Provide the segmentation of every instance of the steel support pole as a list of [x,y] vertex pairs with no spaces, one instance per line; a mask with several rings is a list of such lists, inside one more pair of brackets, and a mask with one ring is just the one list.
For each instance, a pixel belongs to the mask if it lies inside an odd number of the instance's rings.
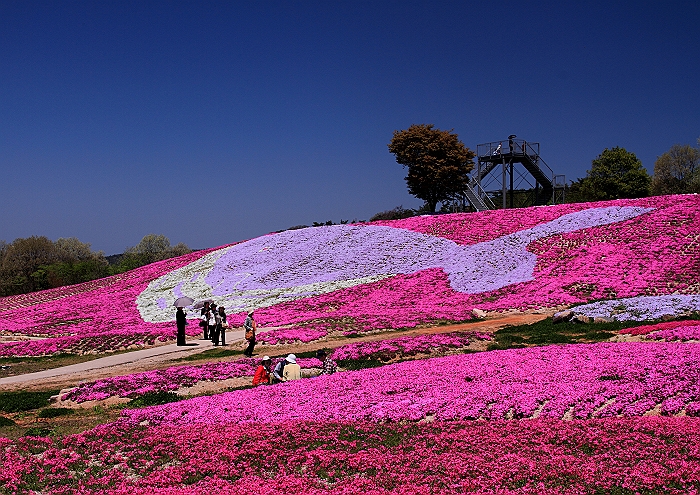
[[506,173],[507,167],[505,160],[506,159],[502,159],[502,205],[503,209],[507,209],[507,204],[506,200],[507,192]]
[[513,161],[511,158],[510,165],[510,171],[509,169],[510,177],[510,208],[514,208],[514,181],[513,177],[514,167]]

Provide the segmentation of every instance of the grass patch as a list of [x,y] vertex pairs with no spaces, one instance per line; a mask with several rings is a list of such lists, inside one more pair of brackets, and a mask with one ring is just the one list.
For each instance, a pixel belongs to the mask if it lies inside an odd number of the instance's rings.
[[173,392],[163,391],[156,392],[149,392],[137,397],[127,404],[127,408],[138,408],[164,404],[174,402],[181,401],[187,399],[188,397],[181,396]]
[[66,415],[73,413],[73,409],[61,407],[55,408],[49,408],[43,409],[38,413],[37,417],[42,418],[53,418]]
[[39,424],[29,428],[25,431],[24,436],[41,437],[45,437],[53,435],[53,429],[47,425],[43,424]]
[[45,391],[40,392],[24,391],[0,392],[0,411],[10,413],[17,412],[28,411],[45,407],[49,404],[50,397],[59,393],[59,390]]
[[214,348],[198,353],[186,356],[173,360],[174,362],[183,361],[215,360],[226,357],[243,355],[243,349],[228,349],[221,347],[214,347]]
[[592,323],[588,324],[568,322],[553,323],[552,319],[548,318],[532,324],[505,327],[493,333],[495,341],[488,346],[487,350],[494,350],[524,347],[534,345],[565,344],[593,342],[605,341],[616,335],[621,329],[651,324],[655,322],[624,322]]

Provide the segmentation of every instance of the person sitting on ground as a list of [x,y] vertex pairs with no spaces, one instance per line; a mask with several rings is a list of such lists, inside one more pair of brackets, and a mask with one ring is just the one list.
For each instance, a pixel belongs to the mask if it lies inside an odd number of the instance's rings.
[[301,378],[301,371],[300,367],[296,362],[296,356],[293,354],[289,354],[286,359],[286,363],[284,369],[282,377],[282,381],[286,382],[288,381],[297,380]]
[[271,360],[269,356],[263,356],[261,363],[258,367],[253,378],[253,386],[270,383],[270,376]]
[[317,357],[322,363],[322,368],[321,375],[331,375],[337,371],[337,365],[327,354],[325,350],[321,349],[321,350],[317,351]]
[[281,359],[275,366],[272,372],[270,379],[272,384],[279,383],[283,381],[284,368],[287,363],[286,359]]

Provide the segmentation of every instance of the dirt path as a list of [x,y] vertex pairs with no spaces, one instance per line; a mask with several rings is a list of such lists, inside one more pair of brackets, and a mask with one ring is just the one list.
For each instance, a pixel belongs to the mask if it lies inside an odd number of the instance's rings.
[[[30,390],[61,389],[75,386],[80,382],[158,369],[178,364],[177,359],[211,349],[213,347],[207,341],[194,339],[187,342],[193,346],[181,347],[171,344],[105,357],[82,363],[28,374],[8,377],[0,379],[0,390]],[[332,337],[306,344],[302,343],[268,346],[262,345],[256,346],[255,355],[280,355],[313,351],[323,348],[332,349],[350,343],[376,341],[412,335],[434,334],[461,331],[491,333],[503,327],[513,325],[530,324],[544,319],[550,314],[544,313],[519,313],[503,314],[495,313],[487,315],[486,319],[458,324],[421,327],[400,331],[382,331],[365,334],[359,337]],[[243,346],[243,331],[238,331],[227,332],[227,339],[230,343],[226,348],[238,348]],[[478,341],[471,345],[476,350],[484,350],[487,342]],[[200,360],[188,361],[188,365],[202,364],[211,360],[204,358]],[[240,354],[218,360],[225,361],[240,359]]]

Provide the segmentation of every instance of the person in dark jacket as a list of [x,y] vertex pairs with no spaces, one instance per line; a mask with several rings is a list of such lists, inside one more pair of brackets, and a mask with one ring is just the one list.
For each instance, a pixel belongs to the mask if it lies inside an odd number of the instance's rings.
[[177,336],[177,345],[182,346],[186,345],[186,336],[185,331],[187,323],[186,316],[182,307],[178,307],[176,314]]
[[248,342],[248,346],[243,354],[248,357],[252,357],[254,348],[256,343],[256,337],[257,325],[255,321],[253,311],[250,311],[244,323],[245,337]]
[[210,304],[207,300],[201,310],[201,320],[200,324],[203,328],[203,335],[204,333],[203,340],[209,340],[208,329],[208,318],[210,311]]
[[218,306],[218,315],[221,323],[217,323],[215,336],[214,337],[214,343],[217,344],[220,335],[221,345],[226,345],[225,340],[225,332],[228,327],[227,316],[225,312],[225,308],[222,306]]

